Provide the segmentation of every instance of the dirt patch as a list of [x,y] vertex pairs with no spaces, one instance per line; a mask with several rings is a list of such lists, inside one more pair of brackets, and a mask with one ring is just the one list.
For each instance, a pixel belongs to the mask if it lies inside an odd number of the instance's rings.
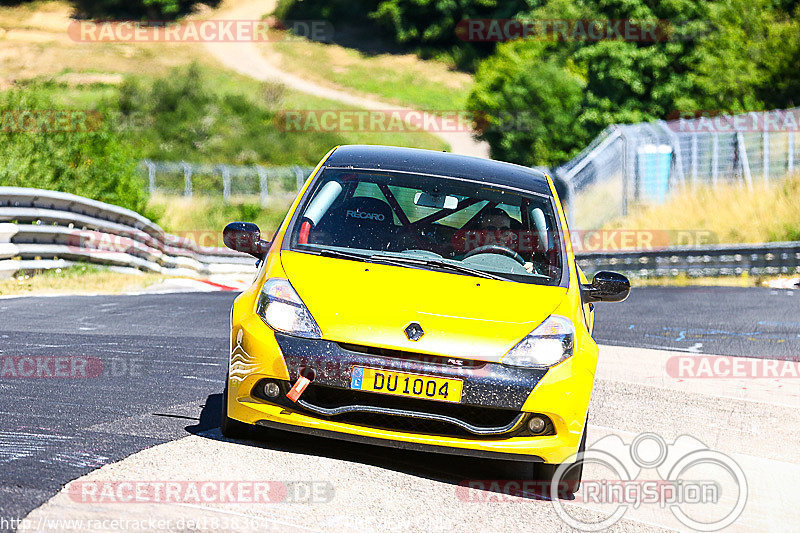
[[98,73],[65,73],[55,78],[55,81],[65,83],[70,86],[74,86],[96,84],[101,84],[118,85],[124,80],[124,76],[120,74]]
[[40,43],[40,42],[63,41],[69,42],[70,40],[66,33],[60,33],[36,30],[22,29],[10,29],[5,32],[3,38],[8,41],[16,41]]
[[71,16],[73,9],[67,4],[56,2],[40,5],[37,11],[24,21],[24,25],[29,28],[53,32],[60,32],[65,33],[72,20]]

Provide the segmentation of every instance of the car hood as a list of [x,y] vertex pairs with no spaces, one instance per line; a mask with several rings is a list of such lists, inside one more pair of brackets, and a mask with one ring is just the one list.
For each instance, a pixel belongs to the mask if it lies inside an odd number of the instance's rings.
[[[565,288],[486,279],[457,274],[331,258],[304,253],[285,251],[280,256],[288,278],[318,324],[325,339],[345,343],[403,350],[421,353],[495,362],[554,311],[566,294]],[[416,343],[406,338],[405,329],[412,322],[420,323],[425,333]]]

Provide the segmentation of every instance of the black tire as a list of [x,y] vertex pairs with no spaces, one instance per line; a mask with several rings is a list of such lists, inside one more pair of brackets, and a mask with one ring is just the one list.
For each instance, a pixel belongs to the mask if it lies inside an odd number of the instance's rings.
[[[567,498],[576,493],[580,490],[580,484],[582,479],[583,461],[579,460],[569,466],[566,472],[561,478],[558,490],[559,497],[563,498]],[[547,489],[545,492],[549,494],[549,489],[556,472],[561,464],[534,463],[534,478],[539,481],[546,483]],[[588,417],[579,446],[578,453],[580,456],[585,451],[587,435]]]
[[223,437],[234,439],[244,439],[250,436],[251,430],[251,426],[250,425],[228,417],[227,413],[228,397],[228,381],[226,380],[222,401],[220,428]]

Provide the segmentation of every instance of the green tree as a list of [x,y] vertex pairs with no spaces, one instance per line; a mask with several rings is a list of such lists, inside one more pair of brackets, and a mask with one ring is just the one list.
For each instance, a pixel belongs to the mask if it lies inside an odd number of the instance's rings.
[[[72,193],[128,208],[141,213],[145,211],[147,194],[142,182],[137,178],[135,169],[138,158],[128,143],[123,142],[115,132],[106,117],[98,116],[96,120],[87,120],[87,130],[79,128],[75,131],[33,131],[12,127],[4,128],[0,136],[0,142],[3,146],[3,157],[0,163],[0,185],[41,188]],[[35,85],[0,94],[0,113],[19,126],[19,122],[14,122],[12,117],[20,117],[22,112],[50,111],[55,106],[40,94]]]
[[482,63],[476,76],[476,83],[468,101],[468,107],[476,118],[480,129],[479,138],[489,142],[493,158],[529,165],[550,165],[566,160],[588,140],[585,130],[579,122],[584,84],[580,78],[543,56],[543,45],[520,41],[501,45],[495,54]]
[[339,26],[364,26],[373,25],[367,39],[380,35],[400,49],[412,49],[424,57],[448,57],[460,68],[473,71],[479,59],[491,54],[495,47],[494,42],[466,42],[458,35],[458,23],[465,19],[507,19],[544,4],[547,0],[327,0],[321,1],[299,0],[279,0],[275,15],[282,20],[314,18],[323,18]]
[[692,109],[738,112],[795,105],[800,96],[800,6],[793,17],[781,10],[774,9],[772,0],[726,0],[711,6],[710,19],[714,31],[702,38],[692,57],[692,70],[688,76],[694,90],[683,106]]
[[109,114],[114,117],[121,135],[137,148],[143,157],[156,160],[175,161],[183,160],[210,163],[291,165],[289,164],[316,164],[321,153],[342,142],[342,136],[334,132],[283,132],[276,125],[276,115],[283,102],[283,86],[264,84],[261,99],[240,93],[222,92],[214,89],[214,80],[197,64],[173,69],[169,74],[150,83],[146,83],[134,78],[127,79],[120,88],[120,96],[106,103]]
[[144,20],[172,20],[190,12],[196,4],[202,3],[214,6],[218,5],[220,0],[206,0],[202,2],[195,0],[71,0],[79,14],[89,18],[106,18]]
[[[706,8],[700,0],[673,0],[666,2],[643,0],[605,0],[570,2],[563,0],[552,0],[546,4],[529,12],[520,18],[550,21],[564,18],[571,25],[578,20],[612,21],[627,20],[660,24],[659,38],[644,40],[613,39],[594,41],[585,37],[570,38],[571,33],[538,37],[540,39],[503,44],[478,70],[472,101],[476,111],[480,109],[476,102],[487,102],[487,87],[505,96],[495,107],[483,105],[489,115],[499,113],[502,104],[517,109],[523,101],[539,116],[548,118],[543,132],[530,133],[497,131],[495,135],[483,136],[492,146],[492,153],[509,153],[509,146],[529,146],[527,153],[516,155],[515,160],[543,164],[557,164],[563,162],[609,124],[663,118],[678,109],[680,99],[691,91],[691,84],[687,77],[689,56],[708,27],[702,16]],[[554,97],[564,99],[563,105],[550,104],[550,110],[539,107],[541,102],[548,102]],[[552,135],[546,134],[548,127],[554,131]]]

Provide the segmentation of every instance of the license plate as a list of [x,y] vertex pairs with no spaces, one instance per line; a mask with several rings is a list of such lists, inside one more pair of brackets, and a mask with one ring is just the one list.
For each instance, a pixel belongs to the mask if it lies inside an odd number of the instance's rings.
[[351,375],[351,388],[366,391],[406,397],[410,397],[449,402],[460,402],[462,394],[463,384],[462,380],[442,378],[415,374],[362,367],[353,367]]

